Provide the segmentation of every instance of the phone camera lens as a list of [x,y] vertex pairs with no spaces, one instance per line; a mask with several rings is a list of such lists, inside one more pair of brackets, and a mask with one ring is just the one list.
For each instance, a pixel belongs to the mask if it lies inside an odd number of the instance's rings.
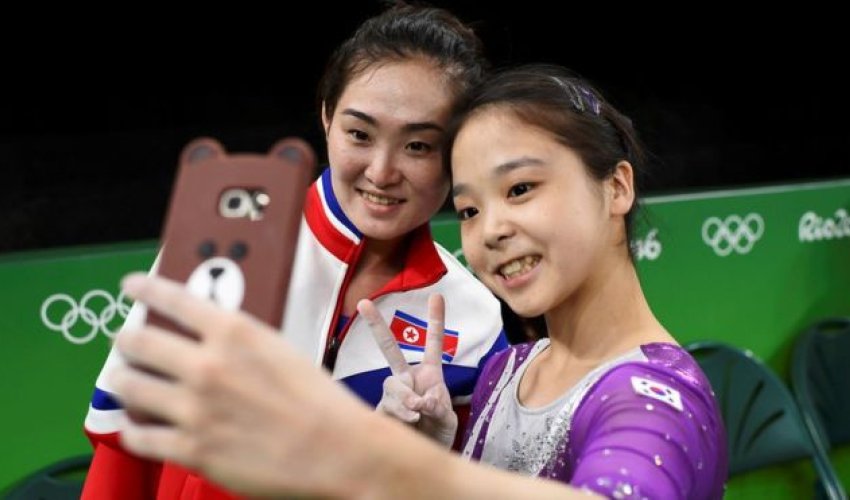
[[219,200],[219,214],[226,218],[239,218],[248,217],[252,211],[251,193],[244,189],[238,188],[236,189],[229,189],[222,194]]

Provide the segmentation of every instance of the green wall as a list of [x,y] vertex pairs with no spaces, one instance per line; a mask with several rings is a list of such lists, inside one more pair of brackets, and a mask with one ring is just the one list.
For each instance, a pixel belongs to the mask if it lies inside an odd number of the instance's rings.
[[[0,490],[29,472],[62,458],[91,451],[83,432],[83,422],[95,379],[110,347],[110,338],[106,333],[116,331],[122,323],[123,308],[117,307],[118,279],[129,270],[145,270],[152,261],[156,249],[152,242],[9,255],[0,259],[0,334],[4,341],[0,353],[0,397],[3,434],[0,440]],[[86,294],[85,315],[74,314]],[[88,315],[88,311],[95,311],[96,319]],[[84,321],[84,317],[91,318],[90,324]]]
[[[700,339],[718,339],[750,349],[784,377],[795,335],[816,319],[834,315],[850,315],[850,179],[840,181],[648,198],[633,241],[642,282],[649,301],[661,321],[683,343]],[[5,341],[0,356],[3,436],[0,441],[0,489],[30,472],[60,458],[90,450],[81,428],[94,380],[109,349],[110,335],[121,325],[127,302],[118,299],[118,280],[130,270],[146,270],[155,255],[156,242],[135,243],[15,254],[0,257],[0,333]],[[739,476],[730,482],[726,498],[797,498],[809,496],[812,473],[807,463]],[[435,238],[461,256],[457,223],[452,216],[439,216],[433,222]],[[850,484],[850,454],[843,450],[834,456],[846,487]]]

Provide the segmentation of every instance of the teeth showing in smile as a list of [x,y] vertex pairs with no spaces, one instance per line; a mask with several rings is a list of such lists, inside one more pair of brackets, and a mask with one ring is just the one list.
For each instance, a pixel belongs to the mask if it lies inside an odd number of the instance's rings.
[[534,268],[540,260],[540,256],[526,256],[511,261],[499,268],[498,271],[504,278],[509,279],[527,272]]
[[359,191],[361,197],[365,199],[370,202],[382,205],[393,205],[398,204],[402,201],[395,198],[391,198],[378,195],[364,191]]

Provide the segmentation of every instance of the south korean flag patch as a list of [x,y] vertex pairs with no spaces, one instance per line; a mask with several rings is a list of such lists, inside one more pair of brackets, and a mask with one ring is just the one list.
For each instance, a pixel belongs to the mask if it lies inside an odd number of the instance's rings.
[[638,394],[666,403],[679,411],[683,411],[683,407],[680,393],[676,390],[664,384],[642,377],[632,376],[631,381],[634,391]]

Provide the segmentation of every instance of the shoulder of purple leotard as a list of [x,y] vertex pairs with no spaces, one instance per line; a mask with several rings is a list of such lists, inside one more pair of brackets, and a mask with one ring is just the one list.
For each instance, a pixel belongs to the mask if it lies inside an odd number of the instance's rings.
[[[651,432],[663,436],[669,429],[671,438],[693,450],[700,446],[707,461],[698,485],[712,489],[706,496],[711,497],[721,494],[726,472],[725,432],[721,417],[708,380],[693,357],[678,345],[657,343],[640,346],[646,361],[631,361],[616,366],[607,371],[588,391],[574,414],[570,436],[574,452],[580,456],[582,449],[588,448],[586,440],[603,435],[605,426],[599,426],[601,415],[611,418],[611,412],[620,412],[643,408],[650,410],[649,405],[632,405],[625,403],[630,400],[637,403],[650,403],[654,414],[664,409],[668,418],[646,420],[645,429],[655,429]],[[635,380],[656,382],[657,387],[665,386],[681,394],[681,407],[674,409],[673,405],[664,405],[643,396],[631,399],[640,392],[633,386]],[[669,425],[670,419],[678,416],[692,422],[691,426],[657,427]]]
[[513,369],[514,373],[518,367],[528,356],[536,342],[529,342],[511,346],[508,348],[493,355],[485,364],[482,369],[473,394],[472,401],[472,410],[480,409],[482,403],[487,400],[497,384],[507,366],[508,362],[513,353],[515,359]]
[[514,373],[521,363],[526,359],[533,348],[536,342],[527,342],[520,344],[514,345],[494,355],[485,365],[482,370],[481,377],[495,382],[499,379],[506,368],[508,361],[513,353],[515,359],[513,369]]
[[650,364],[661,369],[668,369],[677,374],[687,382],[701,386],[708,387],[710,392],[710,383],[696,361],[685,349],[678,345],[669,343],[651,343],[642,345],[641,349]]

